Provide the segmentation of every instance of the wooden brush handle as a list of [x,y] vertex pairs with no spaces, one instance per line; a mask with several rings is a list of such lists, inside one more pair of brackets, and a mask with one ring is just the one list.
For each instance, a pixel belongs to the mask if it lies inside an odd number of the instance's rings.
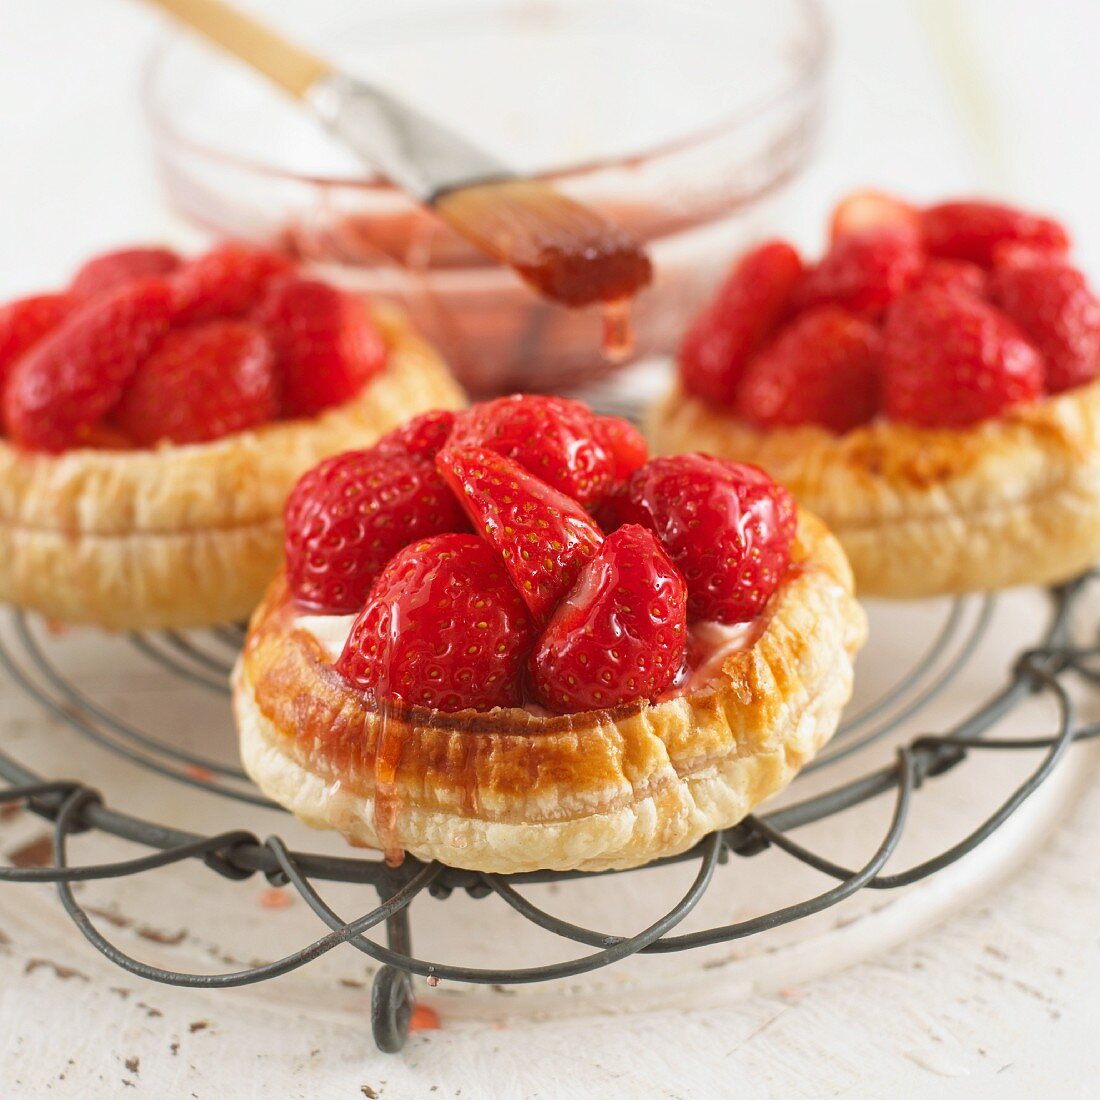
[[289,41],[251,17],[218,0],[145,0],[150,4],[168,12],[212,42],[231,53],[293,95],[301,99],[313,84],[331,73],[330,65]]

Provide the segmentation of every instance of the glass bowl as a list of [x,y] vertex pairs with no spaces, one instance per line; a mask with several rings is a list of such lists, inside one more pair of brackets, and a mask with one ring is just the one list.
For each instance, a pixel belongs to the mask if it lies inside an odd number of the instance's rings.
[[[634,358],[668,353],[736,251],[781,221],[779,206],[814,149],[822,105],[826,34],[816,0],[632,0],[631,4],[598,0],[403,0],[402,5],[355,5],[339,0],[264,4],[264,16],[354,72],[379,82],[461,130],[520,171],[535,174],[618,220],[646,243],[655,268],[655,282],[636,300]],[[599,309],[567,310],[539,299],[512,271],[488,262],[426,210],[368,172],[299,108],[241,66],[185,35],[158,50],[147,69],[145,96],[159,171],[177,227],[274,243],[348,290],[400,302],[423,333],[439,346],[471,393],[577,388],[614,368],[600,355],[601,317]]]

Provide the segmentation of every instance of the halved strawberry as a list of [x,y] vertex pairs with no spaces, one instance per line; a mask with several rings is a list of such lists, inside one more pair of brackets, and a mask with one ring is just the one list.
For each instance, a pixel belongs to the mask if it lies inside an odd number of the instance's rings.
[[416,416],[380,438],[372,449],[376,452],[389,455],[404,454],[430,460],[443,448],[452,431],[457,414],[450,410],[435,410]]
[[686,393],[720,405],[731,406],[749,359],[771,336],[790,309],[793,291],[803,272],[802,261],[793,247],[784,241],[771,241],[752,250],[738,261],[720,287],[715,297],[696,318],[681,343],[678,354],[681,383]]
[[968,293],[932,288],[912,291],[895,302],[885,321],[880,357],[883,410],[890,419],[924,426],[960,429],[1001,414],[1014,405],[1035,399],[1043,392],[1045,365],[1042,355],[1009,317]]
[[230,241],[219,245],[183,265],[172,277],[175,298],[176,320],[181,323],[191,323],[204,320],[242,317],[254,307],[272,281],[291,275],[295,269],[293,263],[280,253],[241,242]]
[[287,580],[298,604],[329,614],[354,612],[361,607],[373,581],[394,555],[410,543],[433,535],[468,530],[464,512],[431,463],[410,455],[387,455],[369,451],[353,451],[329,458],[306,473],[296,484],[287,501],[285,513]]
[[14,363],[4,395],[4,412],[9,434],[20,445],[31,449],[58,452],[80,445],[87,430],[102,420],[118,402],[126,384],[152,347],[167,332],[172,312],[172,298],[168,284],[158,279],[129,284],[92,300],[71,312],[64,321]]
[[646,462],[649,456],[648,446],[642,433],[632,424],[622,418],[611,416],[601,416],[596,418],[594,426],[595,437],[610,455],[614,464],[614,480],[622,480]]
[[830,239],[834,241],[843,236],[865,230],[886,228],[915,229],[917,224],[917,210],[912,204],[881,191],[867,190],[853,194],[840,201],[834,209],[830,221]]
[[750,364],[738,396],[738,411],[743,418],[763,428],[816,424],[842,434],[872,419],[878,409],[877,330],[871,323],[834,306],[826,306],[799,315]]
[[796,308],[803,310],[825,305],[835,305],[870,318],[879,317],[892,300],[907,289],[917,277],[924,262],[918,236],[913,229],[889,226],[848,232],[836,239],[820,262],[809,270],[795,292]]
[[56,327],[71,310],[73,303],[67,294],[46,293],[14,300],[0,307],[0,393],[14,362]]
[[587,507],[602,497],[614,478],[615,461],[596,436],[596,418],[585,405],[565,398],[528,394],[516,394],[475,405],[457,417],[450,438],[450,446],[456,448],[479,447],[494,451],[514,461],[547,484]]
[[209,441],[267,423],[275,418],[279,405],[278,386],[272,349],[261,329],[242,321],[214,321],[169,332],[137,367],[112,415],[113,424],[135,443],[148,447],[162,441],[184,444]]
[[85,262],[78,270],[71,283],[71,293],[75,299],[88,299],[120,286],[147,278],[164,277],[170,274],[180,266],[180,258],[174,251],[160,247],[133,247],[115,250],[98,255]]
[[687,623],[687,592],[684,580],[650,531],[635,525],[625,525],[609,536],[580,572],[576,585],[557,609],[535,647],[530,662],[532,687],[539,702],[560,714],[613,706],[639,699],[653,701],[666,690],[683,668]]
[[1059,259],[1028,254],[1022,261],[996,267],[990,276],[990,292],[994,302],[1018,324],[1047,358],[1046,382],[1049,392],[1059,393],[1090,381],[1100,373],[1100,304],[1081,271]]
[[376,579],[335,667],[344,677],[378,703],[393,698],[405,703],[449,712],[521,705],[524,667],[534,636],[534,626],[523,600],[510,581],[497,555],[484,541],[470,534],[445,534],[409,545],[396,555]]
[[788,492],[760,469],[699,454],[654,458],[632,475],[612,500],[608,518],[618,524],[635,522],[653,531],[687,582],[689,611],[693,617],[730,623],[750,620],[759,614],[787,572],[798,513]]
[[275,348],[283,383],[283,415],[291,418],[313,416],[327,408],[343,404],[359,393],[365,383],[385,365],[386,346],[363,303],[317,280],[286,278],[269,283],[251,318],[265,328]]
[[444,480],[450,485],[475,527],[500,556],[513,582],[524,598],[536,621],[544,624],[576,581],[582,564],[592,556],[604,538],[596,524],[577,502],[535,477],[514,461],[486,448],[456,448],[450,444],[435,459]]
[[992,265],[995,251],[1000,245],[1015,244],[1055,255],[1065,254],[1069,246],[1069,238],[1064,228],[1052,219],[994,202],[974,200],[943,202],[924,209],[919,216],[921,232],[928,253],[935,257],[965,260],[986,268]]

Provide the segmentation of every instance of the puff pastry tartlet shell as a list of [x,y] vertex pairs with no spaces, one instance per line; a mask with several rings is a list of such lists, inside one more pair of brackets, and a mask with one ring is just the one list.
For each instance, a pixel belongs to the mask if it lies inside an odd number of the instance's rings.
[[77,450],[58,455],[23,453],[0,439],[0,599],[63,620],[120,629],[195,626],[244,618],[253,610],[282,559],[282,511],[289,491],[302,473],[330,454],[367,445],[411,416],[435,407],[460,408],[465,398],[434,351],[414,336],[396,314],[376,314],[389,348],[388,364],[354,399],[308,420],[278,422],[205,444],[136,451]]
[[790,489],[800,504],[819,514],[840,540],[850,560],[861,596],[919,597],[1061,581],[1080,573],[1100,555],[1100,381],[1010,411],[1005,416],[961,430],[927,429],[878,421],[838,437],[813,426],[760,431],[733,416],[674,390],[650,416],[649,435],[657,453],[697,450],[758,465]]
[[[387,743],[399,745],[392,800],[397,816],[386,846],[402,848],[417,857],[486,872],[624,868],[685,850],[709,832],[736,824],[762,800],[782,788],[831,736],[852,687],[852,657],[865,636],[865,617],[853,598],[850,571],[840,547],[818,520],[804,513],[795,544],[795,564],[763,614],[754,644],[727,656],[706,687],[665,702],[546,718],[520,709],[444,714],[408,708],[388,718]],[[379,847],[374,821],[374,760],[380,720],[363,696],[340,678],[317,638],[294,625],[298,611],[279,577],[256,612],[234,679],[234,702],[244,766],[263,791],[313,827],[338,829],[353,845]]]

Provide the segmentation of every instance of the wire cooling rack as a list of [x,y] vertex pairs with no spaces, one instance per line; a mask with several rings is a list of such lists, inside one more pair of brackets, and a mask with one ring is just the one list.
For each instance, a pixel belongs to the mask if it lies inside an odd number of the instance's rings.
[[[893,764],[871,768],[822,792],[711,835],[683,854],[622,874],[645,875],[656,865],[694,863],[697,871],[688,889],[659,917],[635,935],[620,936],[560,919],[532,903],[522,891],[525,885],[576,880],[582,873],[537,872],[507,876],[482,874],[409,859],[395,869],[378,858],[338,857],[290,849],[278,836],[262,841],[247,828],[250,808],[276,808],[251,785],[243,772],[123,718],[66,672],[46,632],[15,610],[0,625],[0,663],[17,686],[69,729],[135,765],[239,804],[243,828],[207,836],[129,814],[80,780],[45,778],[0,750],[0,803],[19,803],[54,824],[52,866],[0,868],[0,881],[55,883],[64,909],[87,939],[110,960],[133,975],[181,987],[222,988],[258,983],[298,969],[344,943],[382,964],[374,979],[370,1008],[374,1039],[385,1052],[402,1048],[415,1004],[412,977],[507,986],[573,977],[639,954],[676,952],[738,940],[818,913],[865,889],[893,890],[927,877],[980,846],[1051,775],[1073,741],[1100,735],[1100,726],[1079,723],[1065,681],[1072,676],[1100,685],[1100,644],[1075,645],[1071,624],[1095,573],[1050,590],[1048,620],[1005,672],[1005,682],[946,729],[916,737],[899,748]],[[279,960],[230,973],[196,974],[164,969],[135,959],[111,942],[74,895],[73,883],[134,875],[187,860],[202,860],[211,871],[233,880],[263,874],[273,885],[294,888],[328,932]],[[494,896],[547,935],[579,945],[572,959],[519,969],[466,966],[417,958],[412,949],[408,908],[421,893],[444,899],[456,890],[478,898]],[[919,717],[947,688],[988,634],[997,597],[951,603],[931,641],[894,682],[857,713],[848,715],[828,748],[802,774],[824,773]],[[901,872],[883,873],[899,844],[922,785],[979,753],[1024,751],[1040,753],[1037,763],[970,835]],[[750,919],[687,933],[675,931],[704,895],[729,856],[752,857],[767,849],[775,850],[836,880],[826,891]],[[193,634],[170,632],[130,635],[129,645],[195,691],[228,696],[227,677],[244,635],[237,626]],[[893,816],[875,851],[861,867],[844,867],[792,839],[792,831],[880,797],[893,798]],[[132,860],[71,866],[68,840],[90,829],[146,846],[150,852]],[[1049,730],[1034,736],[1005,738],[991,734],[998,722],[1035,695],[1049,696],[1056,716]],[[378,892],[379,904],[351,921],[334,911],[316,888],[321,881],[367,884]],[[384,925],[385,944],[367,934]]]

